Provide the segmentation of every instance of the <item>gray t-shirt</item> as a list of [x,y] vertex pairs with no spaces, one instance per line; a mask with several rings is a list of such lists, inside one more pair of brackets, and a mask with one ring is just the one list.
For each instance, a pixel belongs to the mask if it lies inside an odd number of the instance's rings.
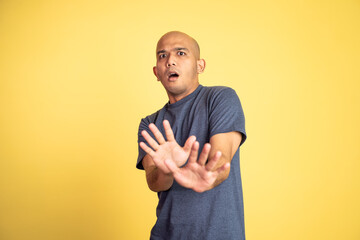
[[[201,193],[183,187],[175,181],[169,190],[158,193],[159,201],[156,212],[157,220],[152,230],[150,239],[157,240],[183,240],[187,239],[202,240],[240,240],[245,239],[242,188],[240,173],[239,148],[232,159],[229,177],[214,189]],[[236,131],[242,133],[242,140],[240,146],[246,138],[244,114],[238,96],[233,89],[226,87],[205,87],[200,85],[193,93],[173,104],[167,104],[159,111],[141,120],[138,135],[138,142],[146,142],[140,133],[145,130],[154,138],[148,127],[149,123],[154,123],[165,137],[162,121],[167,119],[170,123],[177,141],[182,147],[189,136],[195,135],[200,144],[199,153],[206,142],[207,143],[214,134]],[[143,170],[142,159],[146,154],[139,146],[139,153],[136,167]]]

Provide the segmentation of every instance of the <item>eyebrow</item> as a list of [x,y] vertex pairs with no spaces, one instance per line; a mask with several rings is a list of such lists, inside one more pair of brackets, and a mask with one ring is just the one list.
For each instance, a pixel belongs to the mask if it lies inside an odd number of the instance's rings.
[[[178,47],[171,49],[177,51],[183,50],[189,52],[189,50],[187,48],[183,47]],[[163,50],[161,50],[157,52],[157,55],[161,53],[165,53],[167,51]]]
[[179,48],[175,48],[173,49],[179,51],[180,50],[184,50],[189,52],[190,51],[186,48],[182,47],[177,47]]

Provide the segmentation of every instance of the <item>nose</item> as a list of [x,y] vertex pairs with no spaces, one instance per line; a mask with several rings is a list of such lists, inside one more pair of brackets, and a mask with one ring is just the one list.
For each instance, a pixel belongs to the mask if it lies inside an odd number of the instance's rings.
[[170,54],[167,60],[167,65],[166,63],[167,67],[173,66],[177,66],[176,65],[175,57]]

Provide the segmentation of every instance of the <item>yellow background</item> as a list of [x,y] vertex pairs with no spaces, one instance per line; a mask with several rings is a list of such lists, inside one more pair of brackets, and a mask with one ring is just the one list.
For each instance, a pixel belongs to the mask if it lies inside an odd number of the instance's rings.
[[147,189],[144,173],[135,168],[137,153],[137,130],[140,119],[162,107],[168,99],[165,92],[152,73],[152,67],[155,63],[155,45],[160,35],[171,30],[184,31],[198,40],[207,65],[205,72],[200,78],[202,85],[228,85],[236,90],[242,102],[246,117],[247,141],[241,148],[241,166],[244,194],[246,235],[249,240],[360,239],[360,20],[360,1],[354,1],[210,1],[111,1],[107,0],[95,1],[74,0],[58,1],[20,1],[0,0],[0,239],[9,240],[27,239],[46,240],[83,240],[147,239],[151,228],[155,221],[156,194]]

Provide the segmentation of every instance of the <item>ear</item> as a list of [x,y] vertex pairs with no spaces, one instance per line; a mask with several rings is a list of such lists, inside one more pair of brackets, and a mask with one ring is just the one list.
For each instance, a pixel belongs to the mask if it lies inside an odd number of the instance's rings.
[[206,63],[204,59],[201,59],[197,60],[197,73],[199,74],[203,73],[206,65]]
[[153,68],[153,72],[156,77],[157,77],[157,81],[160,81],[157,74],[157,69],[155,65]]

